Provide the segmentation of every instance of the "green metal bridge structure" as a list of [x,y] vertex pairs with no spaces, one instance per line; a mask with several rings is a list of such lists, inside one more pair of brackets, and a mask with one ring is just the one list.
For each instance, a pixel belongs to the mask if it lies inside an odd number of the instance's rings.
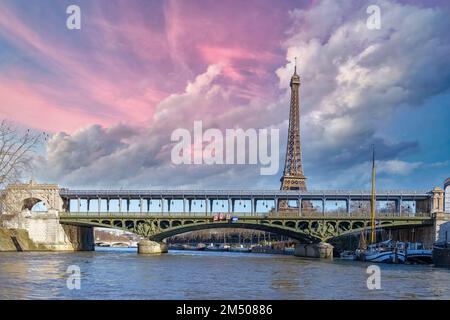
[[[368,191],[311,191],[307,192],[289,191],[161,191],[135,191],[75,190],[61,189],[59,194],[63,201],[63,209],[60,213],[60,223],[69,225],[120,229],[131,232],[151,240],[160,242],[169,237],[188,232],[218,228],[240,228],[258,230],[286,236],[302,243],[330,242],[344,236],[370,229],[370,212],[365,210],[372,194]],[[433,202],[434,192],[404,191],[381,191],[376,194],[377,207],[386,207],[376,214],[376,228],[380,230],[429,227],[434,225]],[[279,201],[287,201],[290,205],[289,210],[277,211]]]

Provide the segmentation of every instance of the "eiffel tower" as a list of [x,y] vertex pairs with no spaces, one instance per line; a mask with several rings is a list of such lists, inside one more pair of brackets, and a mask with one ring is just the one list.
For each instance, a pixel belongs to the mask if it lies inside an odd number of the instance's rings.
[[[306,178],[303,172],[301,152],[300,131],[300,121],[299,98],[300,77],[297,73],[297,60],[295,57],[295,69],[290,81],[291,93],[288,138],[284,172],[280,180],[281,182],[281,190],[291,190],[306,191]],[[286,201],[282,201],[279,207],[288,208]]]

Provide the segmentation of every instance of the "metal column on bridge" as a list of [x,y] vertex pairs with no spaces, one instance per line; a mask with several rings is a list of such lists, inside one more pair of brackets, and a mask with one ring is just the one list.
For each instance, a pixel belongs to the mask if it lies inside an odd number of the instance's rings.
[[396,210],[398,213],[400,217],[402,213],[402,198],[401,196],[397,199],[396,204],[397,202],[397,210]]

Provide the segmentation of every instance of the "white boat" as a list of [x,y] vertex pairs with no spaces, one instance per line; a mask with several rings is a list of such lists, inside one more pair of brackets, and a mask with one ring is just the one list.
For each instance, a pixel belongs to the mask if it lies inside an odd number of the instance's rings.
[[370,245],[366,247],[364,232],[361,233],[360,244],[360,249],[356,250],[356,259],[369,262],[388,263],[404,263],[406,260],[406,251],[404,243],[398,242],[399,243],[389,240],[375,244],[376,238],[376,226],[375,219],[376,213],[375,178],[375,149],[373,146],[372,165],[372,186],[371,209],[371,224],[370,228],[371,230]]
[[249,248],[243,246],[243,245],[239,245],[241,246],[231,247],[230,246],[229,251],[232,252],[249,252],[252,250]]
[[228,251],[230,248],[230,246],[226,244],[222,244],[219,246],[219,250],[222,251]]
[[405,248],[404,243],[400,242],[397,243],[391,240],[388,240],[383,242],[370,245],[368,247],[366,250],[356,250],[357,259],[362,261],[382,263],[405,263],[406,259],[406,252]]
[[222,247],[224,246],[219,246],[212,244],[211,244],[205,248],[205,250],[210,251],[224,251],[226,250]]
[[364,261],[370,262],[385,263],[405,263],[406,259],[405,253],[403,252],[387,251],[382,252],[378,251],[367,251],[364,256]]

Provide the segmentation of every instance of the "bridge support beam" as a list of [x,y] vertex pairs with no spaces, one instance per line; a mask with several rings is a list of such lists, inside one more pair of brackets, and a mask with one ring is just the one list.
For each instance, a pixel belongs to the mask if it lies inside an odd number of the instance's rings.
[[298,257],[318,258],[321,259],[332,259],[333,257],[333,246],[330,244],[323,242],[319,242],[321,243],[313,244],[297,244],[295,247],[294,255]]

